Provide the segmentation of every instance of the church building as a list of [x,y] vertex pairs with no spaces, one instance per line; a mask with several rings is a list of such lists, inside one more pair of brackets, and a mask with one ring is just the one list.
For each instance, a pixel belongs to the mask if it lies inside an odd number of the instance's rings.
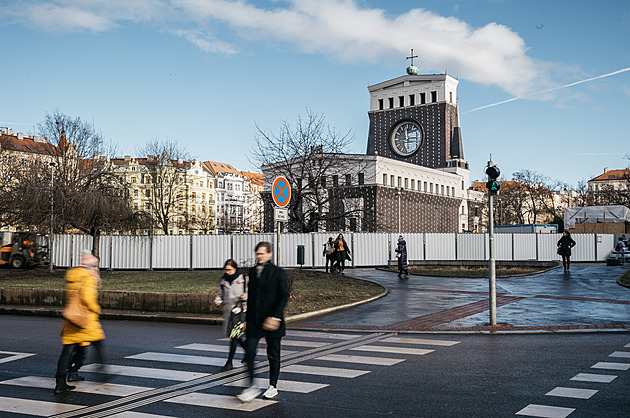
[[[405,75],[370,86],[369,131],[366,155],[336,155],[344,161],[319,184],[330,197],[328,201],[318,231],[344,230],[368,232],[461,232],[471,230],[474,226],[469,224],[469,202],[478,199],[478,191],[471,197],[469,187],[469,167],[464,158],[457,100],[457,80],[446,74],[431,74],[419,75],[412,61]],[[274,231],[273,204],[269,195],[265,200],[265,231]],[[271,191],[271,183],[276,175],[273,166],[263,167],[265,190]],[[305,203],[301,202],[294,210],[302,210]]]

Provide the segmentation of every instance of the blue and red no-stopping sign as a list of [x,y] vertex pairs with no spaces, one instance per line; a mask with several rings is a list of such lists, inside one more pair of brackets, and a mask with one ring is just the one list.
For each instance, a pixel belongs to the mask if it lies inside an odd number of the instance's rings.
[[291,197],[291,188],[289,183],[287,179],[282,176],[279,176],[274,179],[272,186],[272,197],[275,204],[280,207],[283,208],[289,204]]

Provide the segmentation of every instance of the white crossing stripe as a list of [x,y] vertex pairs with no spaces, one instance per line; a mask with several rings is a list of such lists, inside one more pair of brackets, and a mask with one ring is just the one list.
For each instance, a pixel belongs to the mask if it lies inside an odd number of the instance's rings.
[[8,362],[17,360],[31,356],[33,356],[36,354],[28,353],[11,352],[5,351],[0,351],[0,354],[11,355],[8,357],[0,358],[0,363],[6,363]]
[[[279,379],[277,389],[282,392],[282,391],[299,393],[308,393],[330,386],[327,384],[313,383]],[[249,379],[242,379],[228,384],[225,386],[244,387],[249,387]],[[267,387],[269,380],[265,378],[254,378],[254,384],[257,386],[262,388]]]
[[599,362],[594,365],[590,367],[593,368],[598,369],[617,370],[629,370],[630,368],[630,363],[625,363],[605,362]]
[[321,332],[299,331],[288,331],[286,336],[297,337],[316,338],[329,339],[350,340],[361,337],[364,335],[352,334],[336,334],[330,333],[332,334]]
[[451,346],[461,343],[457,341],[435,340],[429,339],[407,338],[395,337],[390,337],[385,339],[381,340],[382,342],[389,343],[394,343],[415,344],[424,345],[447,346]]
[[276,401],[257,399],[251,402],[245,403],[241,402],[236,396],[230,396],[199,393],[191,393],[164,400],[167,402],[189,405],[227,409],[251,412],[259,409],[276,403]]
[[[71,385],[77,385],[73,392],[79,392],[105,395],[116,396],[127,396],[153,389],[154,388],[118,384],[94,382],[86,381],[79,382],[71,382]],[[53,378],[34,376],[28,376],[4,381],[3,380],[0,384],[38,388],[50,389],[54,389],[55,385],[55,379]]]
[[0,397],[0,412],[4,412],[45,417],[72,411],[86,407],[82,405],[76,405],[54,402],[41,401],[26,399],[4,397]]
[[411,348],[399,347],[381,346],[369,345],[359,346],[359,347],[352,348],[349,350],[365,351],[376,352],[389,353],[400,354],[421,355],[425,355],[436,350],[422,349]]
[[625,344],[624,348],[630,348],[630,343],[626,345]]
[[130,359],[155,361],[190,364],[204,365],[219,366],[223,366],[226,362],[227,358],[217,358],[201,356],[172,354],[170,353],[148,352],[124,357]]
[[553,418],[564,418],[576,410],[573,408],[566,408],[551,406],[531,404],[516,413],[516,415],[520,415],[536,417]]
[[598,383],[610,383],[618,376],[614,375],[604,375],[598,374],[580,373],[569,380],[580,381]]
[[283,372],[313,375],[348,378],[354,378],[371,372],[369,371],[365,371],[349,369],[312,366],[294,364],[282,368]]
[[589,399],[599,391],[597,390],[585,389],[573,388],[561,387],[557,387],[545,394],[548,396],[565,397],[570,398],[585,399]]
[[183,371],[163,369],[126,366],[110,365],[105,365],[105,371],[98,370],[102,365],[96,363],[81,367],[81,372],[93,372],[117,375],[139,377],[144,378],[169,380],[178,381],[187,381],[211,375],[206,373],[189,372]]
[[[197,343],[194,343],[176,347],[174,348],[180,349],[195,350],[199,351],[222,352],[227,354],[229,351],[229,346],[205,344]],[[286,350],[282,350],[283,355],[295,353],[295,351]]]
[[392,366],[405,360],[403,359],[398,359],[378,357],[361,356],[343,355],[335,354],[332,354],[319,357],[312,359],[314,360],[332,361],[341,362],[373,365]]
[[630,359],[630,352],[620,351],[616,351],[609,355],[609,357],[623,358],[627,358]]
[[108,418],[176,418],[176,417],[161,415],[152,414],[144,413],[130,411],[127,411],[112,415],[108,415]]

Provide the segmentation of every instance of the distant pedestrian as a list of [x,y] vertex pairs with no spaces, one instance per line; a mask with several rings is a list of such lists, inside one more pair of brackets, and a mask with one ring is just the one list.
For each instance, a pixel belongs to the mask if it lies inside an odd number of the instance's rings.
[[214,301],[217,306],[222,305],[223,321],[223,330],[227,337],[230,338],[230,346],[228,358],[225,364],[221,369],[222,372],[233,369],[232,361],[234,356],[238,344],[245,350],[244,338],[240,337],[235,338],[231,334],[231,330],[228,326],[231,315],[234,309],[238,309],[237,314],[247,310],[246,299],[247,301],[247,279],[243,275],[242,271],[233,259],[228,259],[224,265],[224,273],[220,283],[220,287]]
[[570,269],[570,264],[571,250],[577,243],[571,238],[571,234],[565,230],[561,238],[557,243],[558,248],[557,253],[562,256],[562,260],[564,269],[564,272],[568,272]]
[[624,237],[619,237],[617,243],[615,247],[616,257],[614,258],[619,259],[620,257],[623,261],[624,259],[624,253],[626,249],[626,242],[624,241]]
[[398,239],[398,242],[396,250],[396,255],[398,262],[398,266],[399,272],[398,277],[401,279],[404,272],[404,278],[407,279],[409,278],[408,270],[407,251],[406,242],[401,234]]
[[99,259],[86,250],[81,253],[80,266],[70,269],[66,274],[66,302],[72,298],[78,291],[82,302],[88,308],[88,324],[83,328],[79,328],[65,319],[61,333],[62,349],[57,365],[55,395],[76,388],[66,383],[66,374],[71,357],[77,345],[90,341],[96,350],[97,361],[99,365],[98,372],[103,373],[105,369],[105,362],[103,344],[105,336],[99,320],[101,309],[97,301],[97,293],[100,281],[100,276],[98,272]]
[[267,355],[269,363],[269,386],[263,395],[263,399],[272,399],[278,396],[277,386],[280,368],[281,339],[285,334],[284,310],[289,298],[289,290],[287,274],[284,270],[271,262],[272,255],[270,242],[259,242],[256,247],[256,253],[257,265],[249,270],[248,307],[246,318],[246,361],[249,379],[249,386],[237,397],[243,402],[250,402],[258,396],[261,390],[254,383],[254,362],[258,345],[260,338],[265,337],[267,346]]
[[335,266],[337,271],[339,271],[342,275],[345,274],[345,261],[350,259],[351,252],[350,251],[348,245],[344,239],[342,234],[339,234],[337,238],[334,243],[335,249],[335,256],[336,262]]
[[[335,250],[334,241],[333,237],[329,237],[328,241],[324,244],[323,255],[326,259],[325,264],[326,273],[333,272],[334,262],[334,255]],[[330,272],[329,269],[329,262],[330,264]]]

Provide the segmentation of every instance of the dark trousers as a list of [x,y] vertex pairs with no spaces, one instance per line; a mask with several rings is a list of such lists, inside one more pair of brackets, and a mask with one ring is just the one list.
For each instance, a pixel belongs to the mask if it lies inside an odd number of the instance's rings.
[[328,254],[324,257],[326,257],[326,261],[325,268],[328,273],[329,269],[329,263],[330,265],[330,269],[332,272],[334,264],[335,260],[334,261],[333,254],[335,253],[330,253],[332,254]]
[[338,271],[342,271],[345,270],[346,251],[338,251],[334,253],[336,255],[337,267]]
[[[265,337],[267,345],[267,355],[269,363],[269,384],[272,386],[277,387],[278,377],[279,379],[280,363],[281,337],[273,338],[274,337]],[[254,374],[254,363],[257,349],[260,337],[252,337],[248,336],[246,340],[246,360],[250,381],[250,385],[253,384]]]
[[[62,346],[62,350],[58,362],[56,376],[59,377],[65,375],[67,370],[70,363],[70,359],[75,349],[78,344],[66,344]],[[92,342],[92,344],[95,348],[96,352],[96,361],[101,365],[105,363],[103,343],[103,340]]]
[[79,344],[75,344],[75,348],[72,353],[69,360],[68,367],[68,371],[72,373],[73,372],[77,372],[84,365],[87,355],[87,347]]

